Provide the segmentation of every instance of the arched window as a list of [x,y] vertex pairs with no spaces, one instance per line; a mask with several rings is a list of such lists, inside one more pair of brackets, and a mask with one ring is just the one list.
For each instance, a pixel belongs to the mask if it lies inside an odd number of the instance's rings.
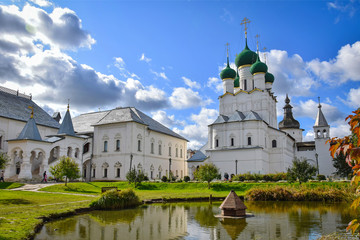
[[323,133],[323,137],[326,138],[327,136],[327,132],[324,128]]
[[320,138],[321,136],[321,131],[319,129],[317,132],[317,137]]
[[103,151],[106,152],[108,151],[108,141],[104,141],[104,146]]
[[171,146],[169,146],[169,156],[171,156]]
[[183,156],[183,149],[180,149],[180,158],[184,157]]
[[151,146],[151,154],[154,154],[154,143],[152,141]]
[[272,140],[272,148],[276,148],[277,146],[277,141],[276,140]]
[[120,139],[116,140],[116,151],[120,151],[120,140],[118,140]]
[[231,138],[231,146],[234,146],[234,138]]
[[244,83],[244,89],[246,92],[247,88],[247,80],[245,78]]
[[141,140],[138,140],[138,151],[141,152]]
[[89,151],[90,143],[86,143],[83,148],[83,154],[87,153]]
[[106,178],[107,178],[107,173],[108,169],[106,168],[104,168],[104,170],[103,177]]
[[176,157],[178,157],[178,148],[176,148]]
[[160,143],[158,147],[159,149],[158,148],[159,155],[162,155],[162,147]]
[[219,139],[216,139],[215,142],[215,147],[219,147]]
[[120,178],[120,168],[117,168],[116,171],[116,177],[119,178]]
[[252,145],[251,141],[251,137],[248,137],[248,145]]

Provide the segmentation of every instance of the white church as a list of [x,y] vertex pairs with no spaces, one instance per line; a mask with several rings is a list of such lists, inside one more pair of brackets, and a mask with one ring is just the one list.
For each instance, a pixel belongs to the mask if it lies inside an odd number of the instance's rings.
[[272,90],[272,85],[275,79],[273,75],[269,72],[266,64],[260,60],[259,54],[250,50],[247,44],[247,40],[245,36],[245,49],[235,57],[236,71],[229,66],[229,54],[227,58],[227,67],[221,71],[220,76],[223,82],[223,93],[219,98],[219,115],[215,121],[208,126],[208,142],[188,160],[189,174],[191,179],[196,168],[205,163],[214,163],[220,170],[223,179],[225,174],[229,176],[248,172],[265,174],[269,173],[286,172],[295,157],[305,159],[319,168],[319,173],[329,177],[335,172],[329,150],[329,144],[325,144],[329,139],[330,128],[322,111],[319,99],[318,112],[314,126],[315,137],[314,141],[302,142],[302,133],[305,129],[301,129],[298,121],[294,119],[290,99],[286,95],[283,120],[277,124],[276,106],[277,100]]

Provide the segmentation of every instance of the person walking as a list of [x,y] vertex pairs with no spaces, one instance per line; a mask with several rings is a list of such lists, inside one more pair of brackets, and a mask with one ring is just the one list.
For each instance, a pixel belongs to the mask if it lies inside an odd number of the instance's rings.
[[2,171],[0,177],[0,182],[3,181],[1,182],[5,182],[4,179],[4,171]]
[[47,175],[45,170],[43,174],[43,179],[40,181],[43,182],[47,183]]

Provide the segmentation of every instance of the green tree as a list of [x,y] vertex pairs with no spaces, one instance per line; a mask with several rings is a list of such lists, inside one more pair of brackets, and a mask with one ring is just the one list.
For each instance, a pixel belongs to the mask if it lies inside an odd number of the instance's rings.
[[210,189],[210,183],[212,180],[217,178],[219,174],[219,170],[214,164],[210,163],[206,163],[204,164],[199,166],[199,167],[194,173],[195,178],[201,181],[207,181],[208,183],[208,189]]
[[134,166],[134,168],[129,171],[126,175],[126,178],[130,184],[133,183],[135,183],[135,187],[136,187],[144,181],[146,177],[144,173],[140,170],[137,171]]
[[335,174],[341,177],[348,177],[353,173],[352,168],[346,161],[346,157],[341,151],[339,155],[338,153],[333,159],[333,166],[334,166],[336,170],[334,173]]
[[69,178],[69,180],[75,179],[80,177],[80,172],[79,165],[73,160],[69,157],[63,156],[59,159],[59,163],[51,167],[50,168],[50,173],[56,178],[62,180],[65,176],[65,186],[67,186],[67,182]]
[[4,169],[8,164],[9,160],[10,162],[10,157],[5,153],[4,152],[0,152],[0,169]]
[[295,158],[292,163],[293,163],[291,167],[287,169],[288,179],[291,181],[296,181],[296,179],[298,179],[300,183],[308,181],[311,177],[315,175],[317,171],[317,168],[310,164],[306,159],[302,159],[302,160],[295,157]]

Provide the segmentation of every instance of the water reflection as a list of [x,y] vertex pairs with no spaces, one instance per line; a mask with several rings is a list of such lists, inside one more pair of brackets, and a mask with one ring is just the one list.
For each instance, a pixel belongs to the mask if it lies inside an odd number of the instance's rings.
[[97,211],[46,224],[35,239],[115,239],[186,239],[316,239],[324,234],[329,234],[337,231],[343,232],[347,224],[353,217],[347,203],[339,204],[284,202],[246,202],[249,212],[253,213],[255,217],[243,219],[218,219],[213,216],[220,213],[219,203],[187,203],[151,205],[134,209],[118,211]]

